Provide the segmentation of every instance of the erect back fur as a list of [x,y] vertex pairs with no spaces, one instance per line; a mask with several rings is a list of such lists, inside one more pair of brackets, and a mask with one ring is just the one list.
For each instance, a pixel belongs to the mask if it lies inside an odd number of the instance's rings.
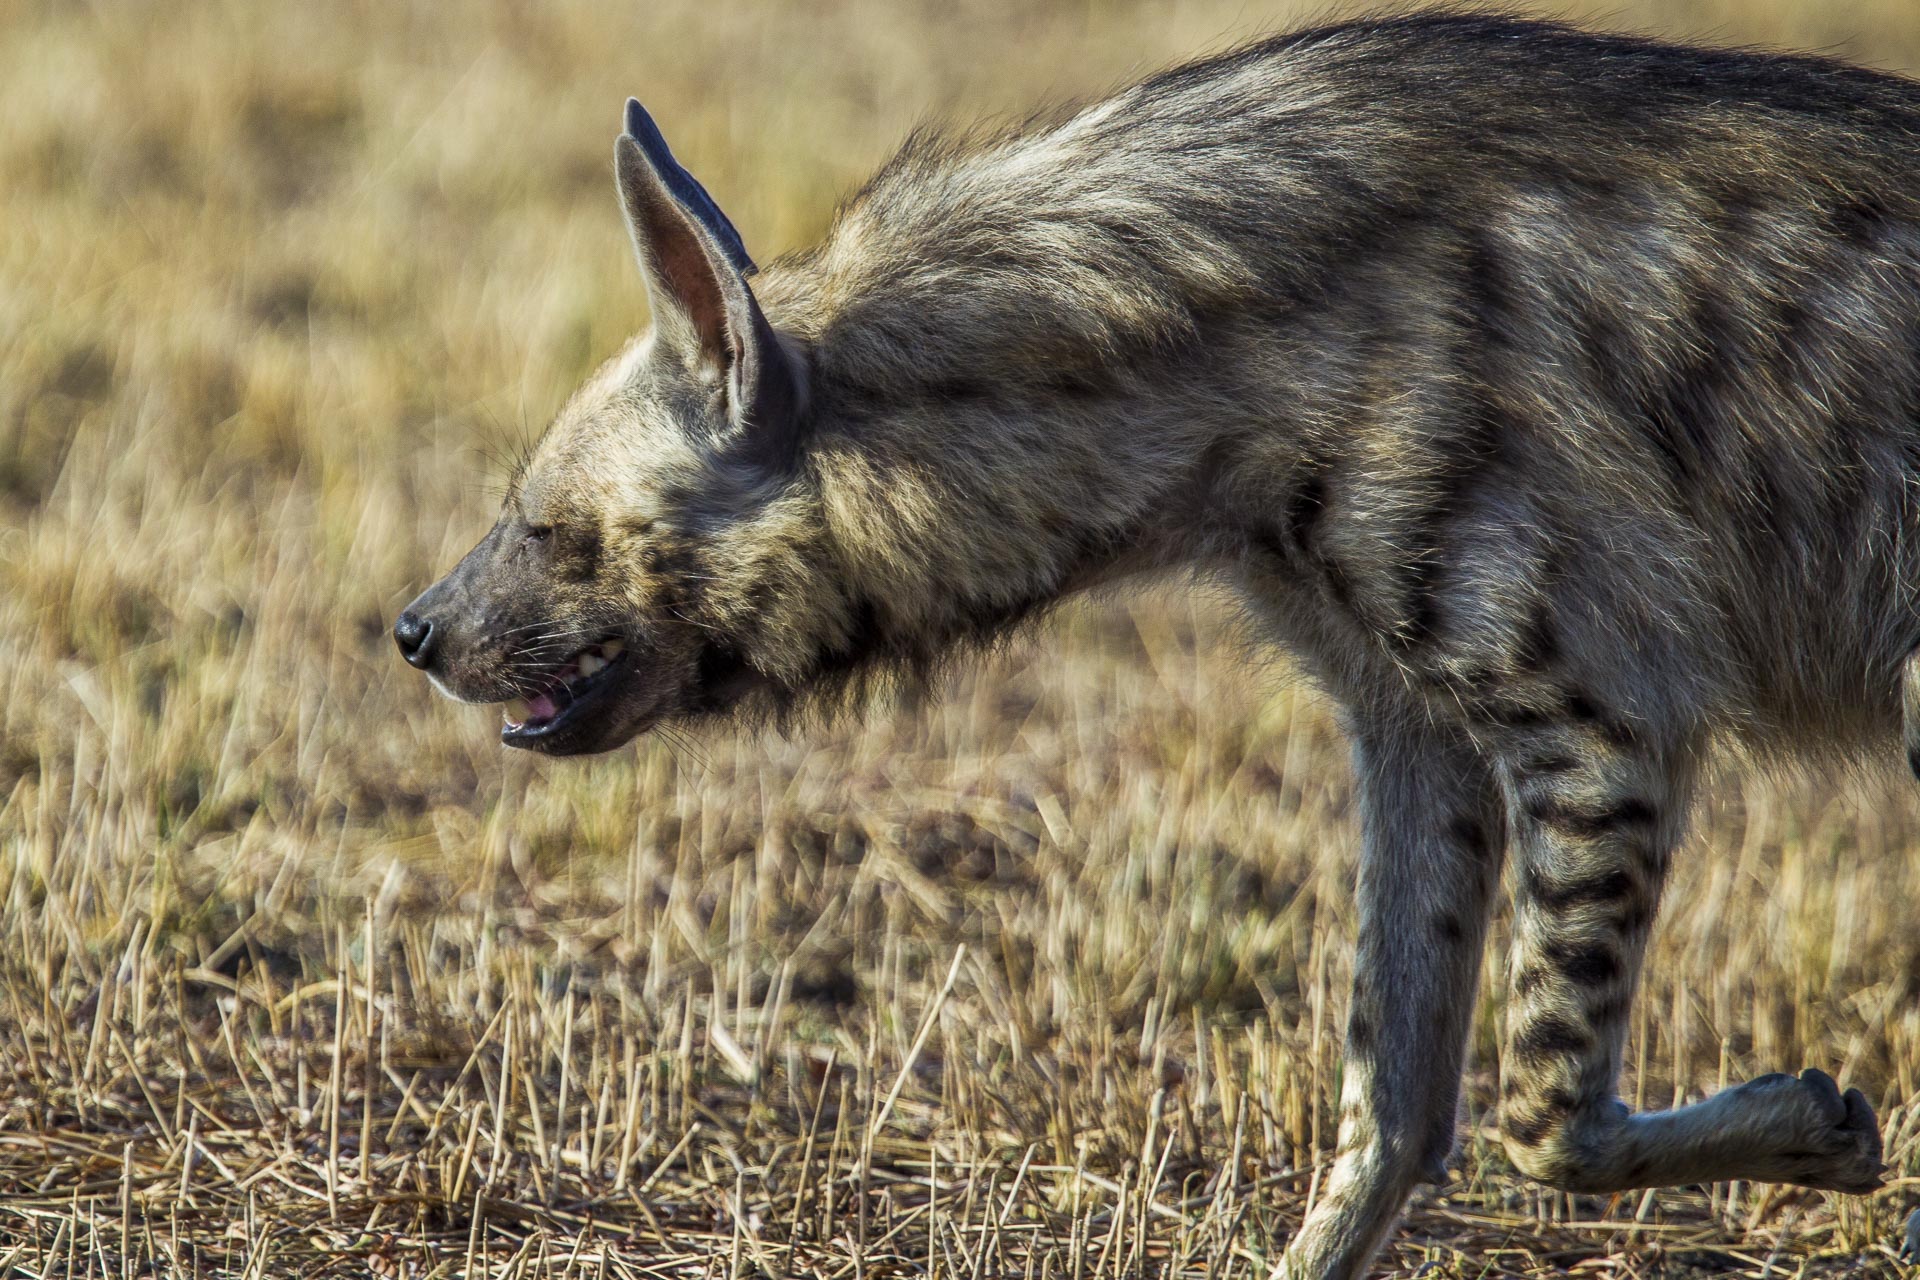
[[[1581,665],[1624,718],[1675,714],[1764,742],[1851,743],[1892,723],[1901,661],[1919,636],[1909,494],[1920,391],[1920,93],[1909,82],[1818,59],[1690,49],[1497,17],[1424,14],[1287,35],[1150,79],[1094,106],[1030,128],[959,140],[919,134],[848,204],[822,246],[772,265],[755,283],[773,321],[808,347],[812,432],[806,465],[831,534],[803,606],[772,612],[716,597],[717,623],[792,684],[981,633],[1102,575],[1174,563],[1243,578],[1310,666],[1338,689],[1386,677],[1460,705],[1527,671],[1542,645]],[[748,521],[737,537],[782,536]]]

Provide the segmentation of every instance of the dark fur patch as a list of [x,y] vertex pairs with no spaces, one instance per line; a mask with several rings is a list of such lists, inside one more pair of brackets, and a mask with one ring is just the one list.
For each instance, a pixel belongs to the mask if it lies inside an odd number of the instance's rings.
[[1250,536],[1255,548],[1261,553],[1277,562],[1280,567],[1295,564],[1295,549],[1282,533],[1271,529],[1255,529]]
[[[1329,474],[1331,465],[1320,461],[1310,461],[1301,465],[1301,477],[1288,499],[1284,517],[1285,543],[1305,570],[1317,575],[1329,598],[1344,611],[1354,613],[1355,593],[1348,571],[1320,544],[1318,533],[1333,503]],[[1274,540],[1270,538],[1265,542],[1269,549],[1274,549]]]
[[1482,700],[1473,709],[1482,717],[1498,727],[1511,730],[1524,730],[1544,727],[1552,723],[1552,717],[1539,709],[1524,703],[1500,700]]
[[1881,196],[1871,191],[1855,191],[1834,207],[1829,218],[1835,236],[1855,246],[1870,246],[1879,240],[1892,225],[1897,225],[1901,219]]
[[1627,1017],[1631,1007],[1631,992],[1616,989],[1588,1006],[1586,1012],[1589,1024],[1597,1028],[1604,1028],[1617,1025]]
[[1605,741],[1619,749],[1629,748],[1636,743],[1637,737],[1631,725],[1609,715],[1586,694],[1578,690],[1567,692],[1564,705],[1566,713],[1573,720],[1593,728]]
[[1040,380],[1037,388],[1045,394],[1068,402],[1094,400],[1115,396],[1120,388],[1119,378],[1111,371],[1095,368],[1060,371]]
[[1542,604],[1533,611],[1518,638],[1514,656],[1515,666],[1523,673],[1538,674],[1546,671],[1555,665],[1563,655],[1550,609]]
[[1701,335],[1701,352],[1649,388],[1631,408],[1649,427],[1646,438],[1658,453],[1674,494],[1683,499],[1698,490],[1702,476],[1710,475],[1720,463],[1721,447],[1716,441],[1721,432],[1723,408],[1728,399],[1729,365],[1739,359],[1740,341],[1726,314],[1725,304],[1709,292],[1696,305],[1691,326]]
[[1024,599],[972,602],[964,618],[960,632],[955,638],[964,644],[985,644],[1007,633],[1044,610],[1055,598],[1054,593],[1049,592]]
[[739,686],[751,677],[751,668],[739,651],[725,644],[708,643],[702,647],[697,666],[696,689],[692,700],[695,711],[720,711],[731,705]]
[[1582,1055],[1592,1048],[1592,1038],[1585,1030],[1562,1018],[1549,1015],[1530,1023],[1513,1039],[1512,1050],[1518,1061],[1533,1067],[1543,1067],[1563,1058]]
[[1658,813],[1649,803],[1631,796],[1599,810],[1579,810],[1550,798],[1538,798],[1529,802],[1525,810],[1529,818],[1558,832],[1582,838],[1597,838],[1612,834],[1626,827],[1653,823]]
[[1525,757],[1517,766],[1522,773],[1532,775],[1554,775],[1573,771],[1581,767],[1581,761],[1573,755],[1562,752],[1542,752]]
[[1464,815],[1455,818],[1449,825],[1448,834],[1457,846],[1476,860],[1483,860],[1492,853],[1491,842],[1486,824],[1474,816]]
[[1444,578],[1446,557],[1436,548],[1415,561],[1408,573],[1407,598],[1403,620],[1393,635],[1396,643],[1403,648],[1414,648],[1430,644],[1439,633],[1441,615],[1440,598]]
[[1350,580],[1344,567],[1330,556],[1322,555],[1318,557],[1323,580],[1329,595],[1336,605],[1350,613],[1354,611],[1355,594]]
[[875,602],[870,599],[862,599],[855,602],[849,610],[849,619],[843,635],[838,642],[822,650],[815,660],[815,673],[818,678],[829,680],[846,675],[872,664],[886,651],[888,635]]
[[1316,528],[1327,508],[1328,492],[1324,468],[1310,468],[1288,499],[1285,516],[1285,526],[1288,540],[1295,551],[1303,556],[1311,556]]
[[1347,1031],[1347,1042],[1350,1050],[1364,1054],[1370,1052],[1374,1043],[1374,1032],[1371,1022],[1361,1015],[1352,1015],[1349,1019]]
[[1635,895],[1623,901],[1617,915],[1619,927],[1630,935],[1641,934],[1651,926],[1655,913],[1655,902],[1653,898],[1645,895]]
[[1521,893],[1550,912],[1560,913],[1581,905],[1615,903],[1633,897],[1637,892],[1637,883],[1625,869],[1616,868],[1588,878],[1556,883],[1548,880],[1534,867],[1529,866],[1522,873],[1520,888]]
[[1477,487],[1486,484],[1488,474],[1503,460],[1504,440],[1519,429],[1490,398],[1480,397],[1467,407],[1464,420],[1443,446],[1435,450],[1431,469],[1421,486],[1428,492],[1425,507],[1404,539],[1403,615],[1393,634],[1397,644],[1404,649],[1430,644],[1441,635],[1442,601],[1453,561],[1457,522],[1471,510]]
[[1614,982],[1622,974],[1622,965],[1613,948],[1605,943],[1573,944],[1554,942],[1546,946],[1544,953],[1566,979],[1580,986],[1594,986]]
[[1549,1107],[1523,1111],[1517,1111],[1503,1116],[1501,1127],[1506,1136],[1524,1146],[1536,1147],[1563,1128],[1566,1114]]

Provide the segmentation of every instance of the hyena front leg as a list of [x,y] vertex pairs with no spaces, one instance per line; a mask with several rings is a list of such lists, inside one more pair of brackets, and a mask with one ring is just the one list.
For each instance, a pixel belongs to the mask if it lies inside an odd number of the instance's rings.
[[1359,931],[1346,1043],[1337,1157],[1313,1210],[1285,1255],[1279,1275],[1299,1280],[1360,1277],[1418,1180],[1443,1181],[1454,1145],[1459,1079],[1492,896],[1498,886],[1505,809],[1491,769],[1464,738],[1419,722],[1387,721],[1355,724],[1353,738],[1362,809],[1363,853],[1357,892]]
[[1567,1190],[1598,1192],[1732,1179],[1782,1182],[1853,1192],[1871,1191],[1882,1173],[1880,1141],[1873,1111],[1857,1089],[1842,1095],[1823,1072],[1766,1076],[1695,1105],[1633,1116],[1615,1095],[1631,1000],[1668,863],[1684,827],[1693,769],[1686,746],[1613,721],[1578,696],[1561,722],[1506,733],[1500,774],[1507,793],[1515,864],[1515,918],[1502,1106],[1506,1145],[1517,1166],[1532,1177]]

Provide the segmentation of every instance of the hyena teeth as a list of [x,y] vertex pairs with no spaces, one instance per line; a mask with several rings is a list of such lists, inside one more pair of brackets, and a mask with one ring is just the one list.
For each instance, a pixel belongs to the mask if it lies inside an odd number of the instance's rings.
[[624,650],[624,643],[617,639],[611,639],[603,642],[597,647],[606,660],[610,661],[619,656]]
[[515,698],[504,704],[503,713],[505,720],[509,723],[515,725],[521,725],[531,718],[531,710],[527,701],[520,698]]
[[581,676],[591,676],[606,666],[608,662],[590,650],[581,654],[577,661],[577,665]]

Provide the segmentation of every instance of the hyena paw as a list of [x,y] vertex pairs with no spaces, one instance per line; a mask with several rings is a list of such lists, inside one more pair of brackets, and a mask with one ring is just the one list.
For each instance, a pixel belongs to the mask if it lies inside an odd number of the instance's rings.
[[1781,1073],[1761,1077],[1742,1087],[1768,1102],[1778,1152],[1766,1164],[1769,1179],[1807,1187],[1856,1194],[1869,1194],[1881,1185],[1885,1169],[1881,1136],[1872,1107],[1858,1088],[1841,1092],[1832,1077],[1817,1069],[1807,1069],[1797,1078]]

